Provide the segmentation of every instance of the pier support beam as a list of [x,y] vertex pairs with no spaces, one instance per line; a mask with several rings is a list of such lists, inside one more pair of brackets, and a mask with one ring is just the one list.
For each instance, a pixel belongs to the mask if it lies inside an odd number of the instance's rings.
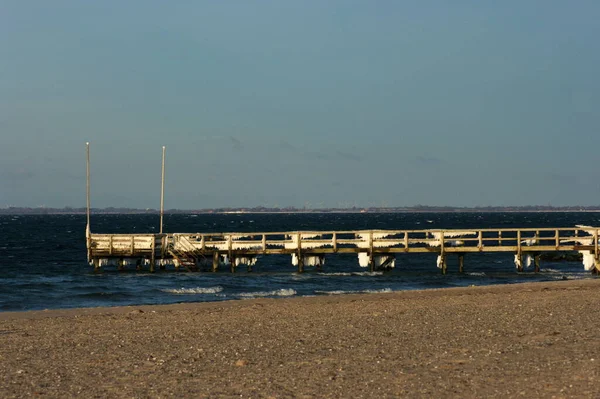
[[217,272],[219,265],[219,253],[215,251],[213,254],[212,267],[212,272]]
[[235,256],[234,256],[230,254],[229,256],[230,266],[230,271],[231,273],[235,273],[236,271]]
[[298,251],[298,273],[303,273],[304,271],[304,258],[300,251]]
[[444,273],[444,276],[447,272],[447,263],[445,254],[439,254],[437,258],[437,267],[441,269],[443,275]]
[[119,271],[124,271],[125,267],[124,264],[124,259],[122,258],[121,257],[118,261],[118,266],[117,266]]
[[464,255],[463,253],[459,253],[458,255],[459,273],[464,273]]
[[99,271],[100,269],[100,259],[98,258],[93,258],[92,263],[93,263],[94,271]]
[[534,257],[534,271],[535,273],[539,273],[540,271],[540,254],[535,254]]

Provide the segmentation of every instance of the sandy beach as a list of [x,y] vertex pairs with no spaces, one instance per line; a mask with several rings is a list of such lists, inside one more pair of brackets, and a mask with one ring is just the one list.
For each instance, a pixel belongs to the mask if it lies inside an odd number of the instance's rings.
[[258,299],[212,303],[0,313],[0,397],[232,397],[297,398],[324,397],[600,397],[600,279],[375,294],[279,299]]

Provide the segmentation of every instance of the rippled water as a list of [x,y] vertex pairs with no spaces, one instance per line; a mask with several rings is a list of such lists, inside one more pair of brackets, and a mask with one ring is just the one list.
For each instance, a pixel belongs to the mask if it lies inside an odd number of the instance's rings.
[[[289,256],[262,256],[251,273],[240,267],[235,275],[224,270],[216,273],[161,271],[152,273],[127,270],[121,273],[110,267],[97,274],[86,262],[85,235],[85,215],[12,216],[0,216],[0,311],[57,308],[107,306],[225,300],[261,297],[285,297],[301,295],[337,295],[347,293],[390,292],[400,290],[511,283],[590,277],[580,262],[543,262],[541,272],[516,273],[512,254],[468,254],[465,259],[465,274],[457,273],[457,259],[448,259],[449,273],[444,277],[436,267],[436,254],[398,254],[395,269],[389,272],[370,273],[359,267],[356,255],[340,254],[328,256],[322,273],[311,269],[302,274],[296,273]],[[330,214],[263,214],[165,215],[165,232],[242,232],[302,230],[409,229],[465,228],[571,227],[577,224],[600,226],[600,213],[472,213]],[[141,233],[158,231],[157,215],[95,215],[92,219],[92,230],[97,233]]]

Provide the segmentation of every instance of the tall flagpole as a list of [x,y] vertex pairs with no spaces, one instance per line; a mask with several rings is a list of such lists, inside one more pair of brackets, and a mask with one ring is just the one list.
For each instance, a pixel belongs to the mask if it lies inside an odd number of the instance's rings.
[[87,175],[86,184],[86,188],[87,208],[87,226],[88,232],[90,229],[90,212],[91,208],[90,191],[90,144],[88,141],[86,144],[86,159],[87,157],[86,166],[86,177]]
[[164,194],[165,172],[165,152],[166,148],[164,145],[162,148],[162,166],[161,187],[161,193],[160,214],[160,229],[159,233],[162,234],[163,232],[163,227],[164,205]]
[[91,209],[90,190],[90,143],[86,141],[86,198],[87,206],[86,204],[87,209],[86,213],[87,217],[86,232],[86,237],[88,253],[88,261],[90,261],[89,257],[90,253],[90,249],[89,247],[91,237],[90,216]]

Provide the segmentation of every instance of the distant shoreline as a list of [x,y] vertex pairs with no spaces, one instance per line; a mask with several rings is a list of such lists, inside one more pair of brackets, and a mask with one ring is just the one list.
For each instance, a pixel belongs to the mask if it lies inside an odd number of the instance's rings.
[[[195,214],[199,215],[214,214],[328,214],[397,213],[593,213],[600,212],[600,207],[555,207],[548,208],[523,206],[525,207],[488,207],[476,208],[432,207],[397,208],[356,208],[342,209],[338,208],[308,209],[287,208],[275,209],[245,208],[224,208],[195,210],[177,209],[166,210],[164,214]],[[86,215],[86,208],[38,208],[11,207],[7,208],[0,208],[0,215]],[[116,215],[125,214],[137,214],[158,215],[160,211],[153,209],[107,208],[92,208],[92,214]]]

